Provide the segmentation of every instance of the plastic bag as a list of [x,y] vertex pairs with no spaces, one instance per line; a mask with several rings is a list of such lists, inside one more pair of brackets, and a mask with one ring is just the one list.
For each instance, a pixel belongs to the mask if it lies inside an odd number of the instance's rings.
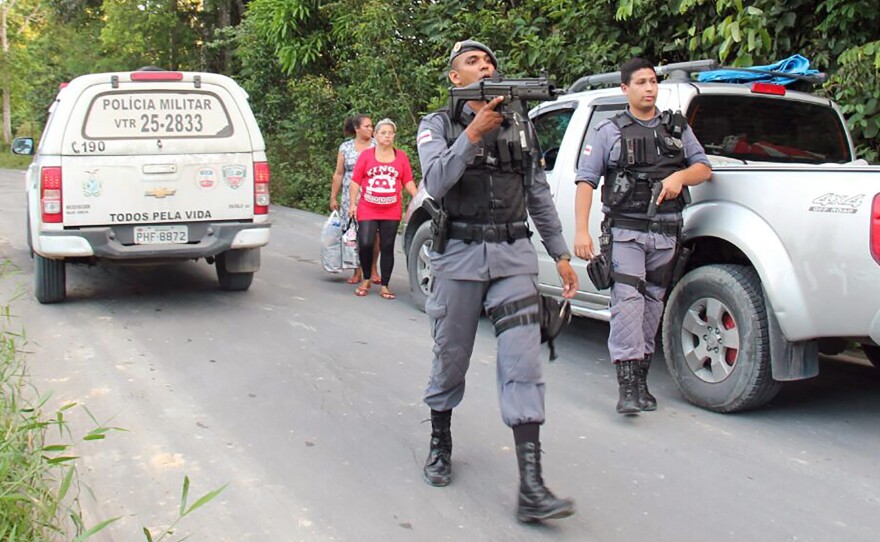
[[360,264],[358,254],[357,229],[357,221],[350,219],[347,224],[343,227],[343,231],[341,237],[341,264],[343,269],[351,269],[358,268]]
[[323,227],[321,237],[321,258],[322,264],[325,270],[332,273],[338,273],[342,271],[343,267],[343,252],[342,247],[343,227],[342,222],[337,211],[333,211],[328,218]]

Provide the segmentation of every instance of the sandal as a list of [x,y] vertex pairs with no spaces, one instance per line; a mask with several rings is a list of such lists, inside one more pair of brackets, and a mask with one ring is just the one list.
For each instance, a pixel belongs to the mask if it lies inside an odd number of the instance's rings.
[[384,299],[388,300],[392,300],[396,297],[392,292],[388,291],[382,291],[381,293],[380,291],[380,296]]
[[379,277],[374,276],[372,277],[371,278],[371,282],[378,285],[381,284],[381,278]]
[[370,286],[369,282],[365,281],[368,284],[365,286],[359,286],[355,291],[355,295],[359,297],[363,297],[367,295],[369,291],[370,287]]
[[352,276],[346,281],[348,285],[349,284],[353,285],[362,282],[361,278],[360,278],[356,276]]

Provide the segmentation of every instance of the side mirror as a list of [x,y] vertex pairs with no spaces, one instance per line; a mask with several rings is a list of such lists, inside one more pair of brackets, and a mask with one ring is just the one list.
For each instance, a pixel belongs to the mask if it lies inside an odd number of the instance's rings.
[[15,138],[12,143],[12,147],[11,149],[12,153],[20,155],[32,155],[34,151],[34,140],[31,138]]

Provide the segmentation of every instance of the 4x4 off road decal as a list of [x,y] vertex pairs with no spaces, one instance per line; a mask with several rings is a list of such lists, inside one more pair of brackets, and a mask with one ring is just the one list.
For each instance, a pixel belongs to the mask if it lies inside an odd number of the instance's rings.
[[832,213],[853,214],[858,213],[858,208],[862,205],[865,195],[861,194],[853,196],[828,193],[813,200],[811,205],[808,210],[812,212]]
[[244,182],[246,173],[246,166],[234,164],[236,165],[229,165],[223,166],[222,171],[223,179],[227,185],[234,189],[238,189]]

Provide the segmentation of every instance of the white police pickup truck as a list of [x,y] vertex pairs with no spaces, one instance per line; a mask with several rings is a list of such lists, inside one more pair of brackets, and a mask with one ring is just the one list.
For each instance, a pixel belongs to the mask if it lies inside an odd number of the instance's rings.
[[[684,243],[694,249],[685,274],[670,292],[661,333],[667,365],[680,390],[692,403],[720,413],[757,408],[774,397],[783,382],[818,375],[818,352],[838,354],[851,342],[858,342],[874,365],[880,365],[880,168],[855,160],[852,143],[839,109],[831,100],[769,84],[696,83],[689,72],[708,67],[702,62],[669,65],[657,71],[670,76],[659,87],[658,108],[683,111],[714,165],[712,180],[692,189],[693,204],[685,211]],[[619,88],[619,74],[602,74],[583,79],[556,101],[543,103],[531,112],[544,152],[547,174],[568,242],[574,242],[575,175],[579,158],[594,132],[591,128],[625,108],[626,102]],[[430,281],[430,225],[416,197],[408,210],[404,241],[415,304],[422,307]],[[608,321],[608,291],[595,291],[585,272],[585,261],[574,260],[581,284],[572,304],[574,314]],[[554,263],[536,236],[540,287],[545,293],[560,294],[561,286]],[[597,240],[602,216],[599,198],[595,198],[589,229]],[[614,84],[613,88],[579,91],[585,84]]]
[[[232,79],[218,74],[143,70],[132,72],[93,74],[77,77],[61,89],[55,99],[36,154],[26,174],[28,242],[35,260],[35,295],[40,303],[53,303],[65,300],[66,263],[93,263],[98,260],[130,264],[153,264],[203,258],[214,263],[222,290],[248,290],[260,265],[260,248],[269,242],[269,171],[263,138],[247,101],[247,95]],[[13,141],[13,153],[34,154],[34,141],[28,137]]]

